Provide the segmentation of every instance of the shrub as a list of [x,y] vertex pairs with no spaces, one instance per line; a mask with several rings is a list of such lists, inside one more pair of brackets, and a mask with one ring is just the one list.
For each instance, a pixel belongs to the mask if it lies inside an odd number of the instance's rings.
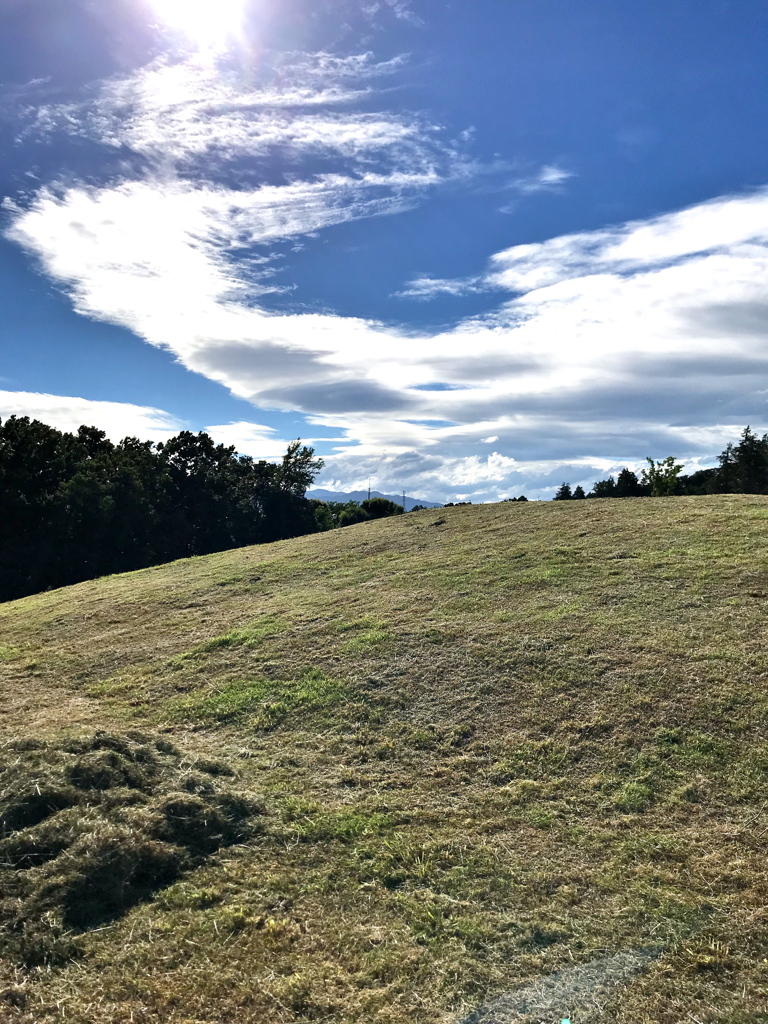
[[668,456],[667,458],[656,463],[652,458],[648,457],[649,468],[643,470],[643,482],[650,488],[652,496],[656,497],[672,495],[677,487],[677,479],[683,468],[682,464],[676,463],[673,456]]
[[385,498],[379,497],[375,497],[366,500],[361,503],[361,507],[367,514],[370,518],[375,519],[388,517],[403,514],[404,510],[403,506]]
[[366,521],[371,517],[363,508],[358,505],[350,503],[350,506],[342,510],[338,517],[338,522],[339,526],[346,526],[353,525],[360,522]]

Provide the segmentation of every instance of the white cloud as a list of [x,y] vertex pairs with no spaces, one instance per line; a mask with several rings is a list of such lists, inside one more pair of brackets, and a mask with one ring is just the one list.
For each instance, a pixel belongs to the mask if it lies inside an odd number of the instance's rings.
[[228,446],[234,446],[239,454],[252,456],[257,459],[272,459],[281,458],[285,453],[287,446],[287,442],[275,437],[275,432],[273,428],[245,421],[240,421],[227,424],[206,426],[206,430],[216,442]]
[[404,2],[404,0],[385,0],[397,18],[411,22],[412,24],[420,26],[424,24],[423,19],[416,14],[409,3]]
[[[648,454],[687,453],[692,457],[719,450],[739,424],[765,422],[765,396],[756,394],[768,384],[768,252],[758,236],[765,195],[722,201],[749,206],[752,215],[742,219],[748,238],[734,242],[714,233],[712,251],[702,251],[702,228],[693,211],[645,224],[558,239],[525,249],[508,250],[491,260],[488,276],[496,287],[530,288],[488,317],[471,320],[438,334],[406,334],[370,321],[323,314],[271,315],[241,301],[242,281],[217,238],[219,222],[243,223],[254,232],[254,210],[269,209],[250,200],[225,219],[227,196],[180,186],[170,194],[143,183],[92,195],[78,191],[58,199],[49,194],[15,221],[14,236],[42,257],[49,274],[68,283],[82,312],[128,325],[155,344],[169,348],[184,364],[264,407],[303,411],[313,422],[346,432],[337,459],[350,450],[357,459],[435,451],[443,461],[439,476],[422,478],[442,488],[483,474],[488,488],[496,478],[469,453],[478,436],[498,437],[505,456],[519,459],[513,474],[556,458],[595,460],[607,452],[628,461]],[[632,255],[647,235],[664,239],[659,260]],[[270,214],[259,229],[277,234],[291,229]],[[152,250],[144,237],[154,223],[161,226],[162,243]],[[683,259],[670,261],[670,237]],[[687,248],[679,225],[692,224]],[[713,223],[708,205],[699,208],[705,221]]]
[[[97,186],[46,187],[13,211],[9,236],[38,258],[45,273],[68,289],[77,310],[90,317],[120,324],[261,408],[296,410],[345,437],[328,461],[327,475],[350,484],[374,472],[382,491],[413,481],[421,492],[499,494],[514,481],[545,494],[565,471],[597,476],[617,463],[673,453],[693,460],[718,450],[745,422],[765,426],[768,360],[768,190],[727,197],[650,219],[511,247],[491,257],[486,269],[460,281],[421,276],[399,294],[422,298],[497,289],[508,293],[499,307],[440,331],[409,330],[344,315],[275,313],[258,306],[259,295],[278,290],[273,259],[279,245],[351,220],[405,210],[431,187],[465,173],[467,166],[424,119],[355,111],[357,95],[393,66],[376,65],[366,56],[343,61],[321,55],[293,59],[279,89],[270,81],[256,87],[195,65],[157,66],[108,85],[91,109],[47,111],[47,124],[66,118],[71,130],[127,147],[145,162],[139,177]],[[232,180],[231,159],[268,152],[273,144],[287,148],[292,172],[279,181]],[[260,456],[284,444],[256,423],[212,426],[218,437]],[[569,173],[551,164],[516,185],[521,192],[559,187]],[[309,165],[321,150],[333,166],[318,175]],[[485,459],[475,455],[478,436],[498,449]]]
[[145,440],[162,441],[186,428],[186,424],[163,410],[126,403],[90,400],[77,397],[61,396],[29,392],[0,391],[0,418],[5,419],[15,416],[39,420],[62,431],[75,432],[80,425],[95,426],[104,431],[111,440],[117,441],[127,436],[135,436]]
[[251,248],[303,235],[349,220],[393,212],[409,204],[409,189],[424,187],[431,180],[403,173],[384,176],[368,173],[354,179],[338,175],[324,175],[311,182],[301,181],[281,186],[265,186],[249,191],[159,179],[123,183],[107,189],[72,188],[59,192],[44,187],[30,206],[18,216],[6,235],[39,256],[47,273],[70,288],[79,312],[123,324],[154,343],[173,344],[172,336],[187,334],[192,316],[199,316],[198,325],[228,310],[224,303],[247,294],[249,298],[276,288],[258,262],[245,281],[242,267],[235,267],[232,258]]
[[375,23],[377,16],[383,10],[389,9],[397,19],[408,21],[415,26],[420,27],[424,25],[424,21],[412,8],[411,4],[401,0],[364,0],[361,6],[362,13],[371,21]]
[[84,104],[46,105],[39,110],[36,119],[37,129],[45,135],[57,130],[93,139],[113,147],[124,147],[166,169],[200,160],[267,157],[279,149],[283,166],[323,154],[360,163],[397,151],[401,161],[423,172],[445,156],[432,137],[434,129],[415,117],[385,113],[363,113],[350,108],[354,102],[371,96],[370,81],[395,71],[402,63],[399,59],[376,64],[369,53],[339,59],[323,53],[286,56],[271,80],[259,84],[224,71],[214,63],[193,58],[171,64],[161,59],[127,77],[106,81],[95,102]]
[[423,276],[412,279],[405,288],[395,293],[395,297],[423,300],[430,300],[443,295],[460,296],[489,290],[487,285],[480,277],[474,277],[463,279],[440,279]]
[[559,190],[560,186],[567,180],[574,177],[574,173],[554,165],[544,165],[538,172],[530,176],[517,179],[511,182],[509,187],[523,194],[532,194],[540,192],[550,192]]
[[563,236],[543,242],[516,246],[496,254],[492,259],[489,281],[513,291],[531,291],[565,280],[576,280],[603,272],[618,274],[664,267],[677,261],[710,254],[761,256],[768,241],[768,190],[763,189],[751,195],[721,198],[680,211],[601,230]]

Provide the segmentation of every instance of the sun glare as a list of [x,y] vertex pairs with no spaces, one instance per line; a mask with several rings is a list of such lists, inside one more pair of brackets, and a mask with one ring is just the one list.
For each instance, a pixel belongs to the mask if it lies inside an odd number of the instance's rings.
[[247,0],[153,0],[153,5],[157,13],[170,28],[182,31],[200,50],[219,50],[233,37],[237,35],[242,26],[244,11]]

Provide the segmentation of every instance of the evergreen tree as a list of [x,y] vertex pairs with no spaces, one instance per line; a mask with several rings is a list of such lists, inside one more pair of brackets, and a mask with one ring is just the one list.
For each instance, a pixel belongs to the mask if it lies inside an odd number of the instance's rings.
[[570,485],[571,484],[563,482],[558,489],[553,499],[554,500],[572,500],[573,496]]
[[595,482],[592,490],[587,497],[591,498],[595,498],[616,497],[616,482],[611,476],[607,479]]
[[644,495],[645,490],[634,472],[625,467],[618,475],[615,488],[615,497],[632,497]]
[[718,486],[722,492],[768,494],[768,434],[759,437],[748,425],[744,430],[738,444],[729,443],[719,457]]

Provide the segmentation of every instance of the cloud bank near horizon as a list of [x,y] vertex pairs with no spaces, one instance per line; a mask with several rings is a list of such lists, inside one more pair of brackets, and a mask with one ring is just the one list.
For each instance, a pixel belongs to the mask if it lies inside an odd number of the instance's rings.
[[63,432],[76,432],[81,425],[95,426],[104,431],[110,440],[116,442],[128,436],[132,436],[155,442],[162,441],[186,428],[185,424],[165,411],[156,408],[126,403],[90,400],[72,396],[62,396],[39,393],[2,390],[0,394],[0,419],[5,420],[15,416],[39,420]]
[[[93,426],[104,431],[109,439],[116,443],[127,437],[134,437],[156,443],[162,442],[184,430],[191,429],[190,424],[159,408],[112,401],[102,401],[32,392],[0,390],[0,421],[16,416],[39,420],[63,432],[76,433],[80,425]],[[249,422],[236,422],[227,424],[206,425],[205,430],[216,442],[227,446],[234,445],[239,453],[266,459],[278,459],[284,455],[288,442],[275,436],[274,428]]]
[[[351,220],[403,213],[441,185],[470,180],[478,170],[459,143],[425,117],[370,109],[385,93],[376,90],[403,62],[300,54],[284,59],[276,77],[254,85],[229,68],[189,59],[165,61],[104,84],[93,103],[38,110],[36,130],[50,137],[60,132],[84,136],[121,155],[123,171],[101,186],[53,183],[9,206],[8,236],[36,257],[43,272],[67,291],[78,313],[123,326],[260,409],[301,412],[309,424],[331,429],[341,437],[327,463],[322,486],[353,490],[372,476],[379,490],[417,489],[424,496],[492,498],[525,491],[545,494],[563,479],[587,483],[615,468],[673,452],[694,466],[721,449],[748,422],[765,430],[768,387],[768,189],[725,197],[648,219],[506,248],[466,280],[416,279],[399,292],[402,299],[489,293],[489,311],[435,332],[407,326],[408,302],[401,302],[402,323],[387,323],[335,313],[273,312],[263,302],[290,291],[290,247]],[[256,422],[217,427],[245,453],[265,455],[284,445]],[[563,186],[570,172],[547,165],[537,175],[511,183],[521,195]],[[274,154],[279,154],[283,173],[274,174]]]

